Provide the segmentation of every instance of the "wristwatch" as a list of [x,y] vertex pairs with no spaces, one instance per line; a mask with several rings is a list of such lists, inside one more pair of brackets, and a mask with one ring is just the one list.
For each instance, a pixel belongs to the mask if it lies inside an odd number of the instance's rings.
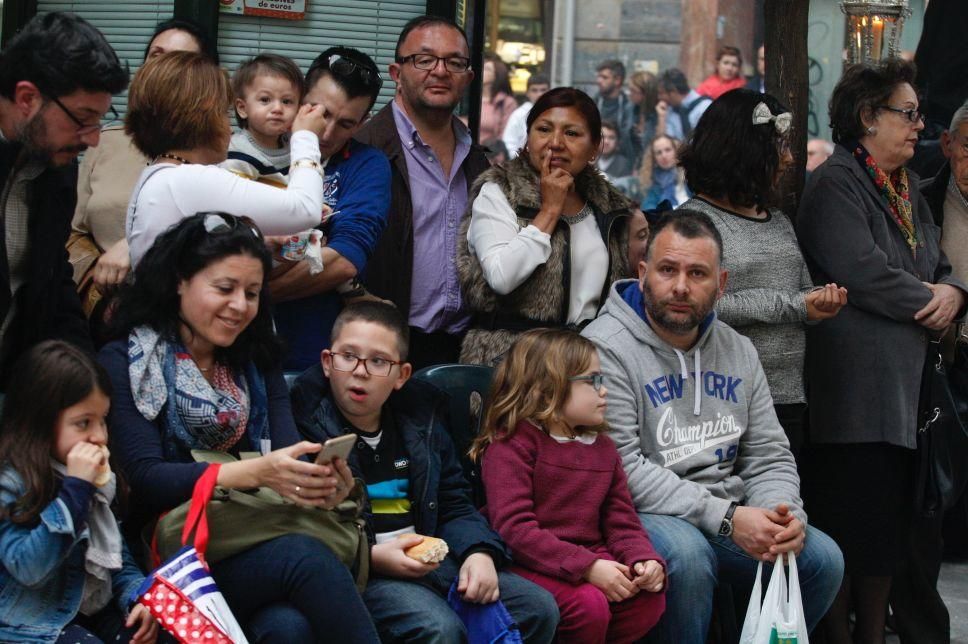
[[721,524],[718,534],[721,536],[731,536],[733,529],[733,523],[732,518],[736,509],[740,505],[736,502],[732,502],[726,512]]

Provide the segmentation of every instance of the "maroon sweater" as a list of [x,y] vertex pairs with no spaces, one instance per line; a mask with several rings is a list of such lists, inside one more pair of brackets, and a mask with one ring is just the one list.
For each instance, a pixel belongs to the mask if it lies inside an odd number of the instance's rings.
[[523,421],[511,438],[497,441],[487,447],[482,460],[482,475],[488,503],[482,511],[510,548],[515,562],[538,573],[577,583],[597,558],[611,558],[630,567],[638,561],[661,560],[634,510],[619,454],[610,438],[600,434],[591,446],[579,442],[559,443],[529,422]]

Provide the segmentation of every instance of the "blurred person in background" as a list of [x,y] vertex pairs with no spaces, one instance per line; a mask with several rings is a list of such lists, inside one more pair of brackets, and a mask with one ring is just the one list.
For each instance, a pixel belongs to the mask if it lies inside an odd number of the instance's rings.
[[526,119],[534,103],[542,95],[550,89],[550,84],[548,76],[542,73],[534,73],[527,80],[526,100],[511,115],[504,130],[503,137],[504,144],[509,158],[514,158],[527,141],[527,134]]
[[478,139],[482,144],[492,141],[501,137],[511,116],[518,106],[511,89],[507,65],[495,54],[487,53],[484,58],[482,69],[482,101]]
[[715,100],[725,93],[733,89],[741,88],[746,85],[746,80],[742,74],[742,56],[740,50],[733,46],[722,46],[717,54],[715,72],[705,79],[696,89],[699,94]]
[[640,173],[640,181],[644,196],[641,203],[642,210],[654,210],[665,200],[671,209],[688,200],[692,194],[687,186],[684,173],[678,166],[677,152],[680,145],[680,141],[661,133],[650,144],[648,154],[644,157]]

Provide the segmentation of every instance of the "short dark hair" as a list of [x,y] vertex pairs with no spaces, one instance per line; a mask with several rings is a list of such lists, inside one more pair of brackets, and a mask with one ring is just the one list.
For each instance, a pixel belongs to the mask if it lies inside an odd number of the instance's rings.
[[646,261],[650,258],[653,246],[660,233],[667,228],[687,239],[709,238],[713,240],[718,250],[718,257],[721,267],[724,261],[722,237],[709,216],[696,210],[680,208],[676,210],[669,211],[661,216],[655,224],[650,226],[650,231],[645,253]]
[[550,79],[548,75],[544,73],[536,73],[529,76],[527,83],[527,87],[529,88],[534,85],[540,85],[542,84],[550,86]]
[[916,67],[914,63],[898,58],[892,58],[875,65],[861,64],[852,65],[846,69],[835,87],[829,103],[830,125],[832,129],[832,138],[835,143],[845,143],[862,138],[867,133],[862,118],[865,114],[871,114],[887,102],[897,86],[906,83],[917,91],[914,85],[916,74]]
[[13,468],[23,480],[25,491],[12,505],[0,508],[0,518],[16,524],[32,524],[55,496],[57,488],[54,473],[50,466],[51,450],[56,441],[56,428],[60,412],[86,399],[96,388],[109,398],[112,392],[110,379],[104,369],[90,356],[80,349],[63,341],[47,340],[36,345],[23,354],[12,369],[18,377],[10,379],[0,421],[0,466]]
[[624,81],[626,74],[626,69],[624,64],[620,60],[614,59],[608,59],[603,61],[596,66],[596,73],[607,69],[607,70],[611,71],[613,75],[619,77]]
[[572,107],[579,111],[583,116],[589,129],[594,145],[598,146],[601,140],[601,118],[600,113],[594,101],[584,92],[578,89],[570,87],[559,87],[550,90],[539,97],[529,112],[526,119],[526,131],[530,133],[531,128],[535,120],[546,111],[556,107]]
[[413,18],[406,23],[401,31],[396,44],[394,52],[394,60],[398,59],[401,55],[401,46],[411,32],[418,29],[437,25],[441,25],[453,28],[461,34],[469,50],[470,49],[468,37],[464,29],[452,19],[441,16],[433,15],[422,15]]
[[[113,332],[116,337],[126,337],[131,330],[140,326],[148,326],[168,341],[178,342],[181,323],[179,285],[210,265],[227,257],[241,255],[252,257],[261,263],[264,273],[257,315],[229,348],[216,348],[216,359],[240,370],[250,359],[262,370],[274,367],[279,361],[283,346],[273,328],[267,284],[272,264],[271,255],[257,226],[249,218],[210,212],[196,214],[180,221],[157,238],[135,269],[133,279],[121,289]],[[205,223],[211,217],[219,217],[227,226],[210,232]]]
[[716,57],[717,62],[727,55],[736,57],[738,60],[741,67],[743,63],[743,57],[740,49],[734,46],[724,45],[718,51]]
[[601,129],[608,129],[618,134],[618,126],[615,121],[606,119],[607,120],[602,120],[601,125]]
[[221,140],[227,129],[225,114],[231,102],[231,87],[225,72],[202,53],[185,51],[172,51],[147,61],[135,74],[128,96],[128,109],[125,116],[125,130],[135,145],[145,156],[152,158],[170,150],[212,147]]
[[98,30],[75,13],[51,12],[31,19],[0,53],[0,95],[13,100],[16,84],[21,81],[30,81],[47,97],[61,97],[79,90],[91,92],[105,92],[112,95],[122,92],[128,86],[129,74],[127,66],[122,66],[114,50]]
[[[305,83],[307,93],[324,75],[329,76],[346,94],[350,100],[365,95],[370,99],[367,113],[371,110],[378,97],[383,81],[376,64],[370,56],[359,50],[350,47],[338,46],[327,49],[314,59],[306,74]],[[348,73],[338,73],[330,67],[330,58],[338,56],[350,62],[353,69]]]
[[397,339],[399,357],[399,361],[406,361],[408,355],[409,341],[409,328],[408,323],[397,307],[385,301],[365,300],[349,304],[339,313],[333,324],[330,339],[331,345],[335,343],[346,324],[357,321],[374,323],[384,327],[394,333]]
[[220,63],[217,47],[208,34],[199,24],[191,20],[183,18],[172,18],[158,23],[145,49],[144,59],[147,59],[151,45],[157,36],[169,30],[176,30],[185,32],[192,36],[196,42],[201,53],[205,54],[216,64]]
[[685,75],[680,69],[674,68],[670,68],[663,71],[658,78],[659,87],[664,91],[675,91],[676,93],[684,95],[690,93],[690,87],[687,79]]
[[[278,54],[263,52],[256,56],[243,61],[233,75],[232,80],[232,91],[236,99],[244,99],[246,88],[250,86],[260,74],[278,77],[288,81],[297,89],[297,106],[305,92],[303,75],[298,66],[292,59]],[[233,106],[237,124],[242,128],[247,128],[247,119],[243,118]]]
[[679,164],[684,170],[687,183],[693,192],[706,194],[718,199],[725,197],[735,206],[765,208],[770,200],[780,166],[780,148],[785,136],[778,133],[773,122],[754,125],[752,119],[754,108],[762,101],[774,116],[790,110],[771,95],[740,88],[726,92],[709,106],[692,133],[691,137],[678,151]]

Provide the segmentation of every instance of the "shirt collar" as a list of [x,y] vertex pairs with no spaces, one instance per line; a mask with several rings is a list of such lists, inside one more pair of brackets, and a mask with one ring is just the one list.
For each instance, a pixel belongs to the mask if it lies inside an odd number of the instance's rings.
[[[419,133],[406,113],[395,100],[391,102],[393,114],[398,134],[403,145],[408,149],[412,149],[417,145],[426,146]],[[457,144],[461,144],[470,145],[472,141],[470,131],[457,117],[452,117],[452,126],[455,133]]]

